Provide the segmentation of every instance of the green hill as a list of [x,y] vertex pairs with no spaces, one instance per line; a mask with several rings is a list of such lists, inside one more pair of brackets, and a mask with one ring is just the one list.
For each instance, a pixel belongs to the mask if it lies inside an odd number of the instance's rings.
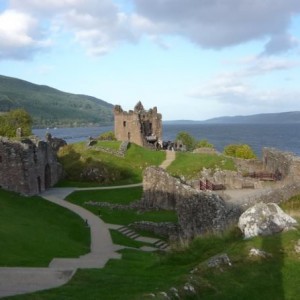
[[26,81],[10,77],[0,76],[0,112],[5,112],[12,109],[23,108],[30,113],[33,118],[35,127],[66,126],[78,126],[97,125],[112,124],[113,120],[113,105],[97,98],[85,95],[80,95],[63,92],[47,86],[34,84]]

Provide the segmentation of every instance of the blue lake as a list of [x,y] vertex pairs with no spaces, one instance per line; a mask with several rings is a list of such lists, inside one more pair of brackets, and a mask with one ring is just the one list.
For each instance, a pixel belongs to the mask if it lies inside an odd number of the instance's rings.
[[[225,145],[238,143],[249,144],[254,150],[259,157],[263,147],[273,147],[300,155],[300,124],[214,124],[163,124],[163,139],[173,141],[179,131],[186,131],[197,139],[206,139],[213,144],[217,150],[222,151]],[[67,128],[47,129],[34,129],[34,134],[44,139],[46,132],[50,132],[53,136],[65,139],[69,143],[87,140],[89,136],[96,137],[102,133],[108,131],[113,130],[113,126],[105,126],[101,127]]]

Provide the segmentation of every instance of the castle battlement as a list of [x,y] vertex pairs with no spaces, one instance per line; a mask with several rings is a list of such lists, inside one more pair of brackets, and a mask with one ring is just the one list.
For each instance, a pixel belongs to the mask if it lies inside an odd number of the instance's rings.
[[146,110],[141,102],[138,102],[134,108],[134,110],[124,111],[120,105],[116,105],[114,108],[114,115],[115,135],[118,141],[127,141],[135,143],[141,146],[147,146],[153,144],[162,139],[162,115],[157,112],[157,107],[153,107],[152,109]]

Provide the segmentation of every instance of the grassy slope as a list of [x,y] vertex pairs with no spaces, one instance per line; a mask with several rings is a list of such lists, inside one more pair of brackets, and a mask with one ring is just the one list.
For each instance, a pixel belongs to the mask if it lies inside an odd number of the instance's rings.
[[23,197],[13,193],[0,190],[0,266],[48,266],[49,262],[55,257],[77,257],[88,252],[90,243],[89,231],[86,227],[83,220],[69,211],[51,203],[39,197]]
[[0,111],[6,111],[17,108],[24,108],[32,115],[35,125],[51,126],[58,125],[76,125],[73,123],[77,122],[77,125],[93,123],[111,124],[113,120],[113,116],[112,112],[113,106],[108,103],[96,98],[84,95],[78,95],[67,93],[45,86],[38,85],[14,78],[4,76],[0,76]]
[[235,170],[234,162],[229,158],[221,155],[203,154],[192,153],[186,152],[185,153],[177,152],[176,155],[176,160],[169,166],[167,170],[174,176],[184,176],[189,179],[199,177],[199,172],[204,168],[216,169],[216,168],[228,170]]
[[[154,151],[140,147],[131,143],[124,158],[118,157],[104,152],[86,148],[85,143],[76,143],[78,144],[73,144],[61,149],[59,153],[59,158],[63,165],[69,179],[59,184],[62,186],[92,186],[92,185],[96,186],[100,184],[87,182],[80,177],[80,174],[86,166],[95,166],[107,171],[107,175],[104,179],[103,185],[108,185],[107,182],[110,176],[109,185],[127,184],[141,182],[142,180],[142,172],[147,166],[154,165],[160,165],[165,158],[165,153],[160,151]],[[119,144],[119,142],[111,142],[112,145],[114,143]]]

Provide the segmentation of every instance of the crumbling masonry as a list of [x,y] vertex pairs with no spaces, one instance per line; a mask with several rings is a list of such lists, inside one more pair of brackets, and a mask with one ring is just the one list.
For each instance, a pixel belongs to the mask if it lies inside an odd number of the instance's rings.
[[149,110],[145,110],[141,102],[138,102],[133,111],[131,110],[128,112],[124,111],[120,105],[116,105],[114,108],[114,121],[115,135],[118,141],[128,141],[144,147],[155,144],[157,141],[162,139],[162,115],[157,112],[157,108],[155,107]]
[[24,139],[20,141],[16,141],[1,137],[0,138],[0,187],[4,188],[4,189],[17,192],[29,196],[38,194],[57,183],[63,174],[62,167],[57,161],[55,152],[49,143],[40,140]]

